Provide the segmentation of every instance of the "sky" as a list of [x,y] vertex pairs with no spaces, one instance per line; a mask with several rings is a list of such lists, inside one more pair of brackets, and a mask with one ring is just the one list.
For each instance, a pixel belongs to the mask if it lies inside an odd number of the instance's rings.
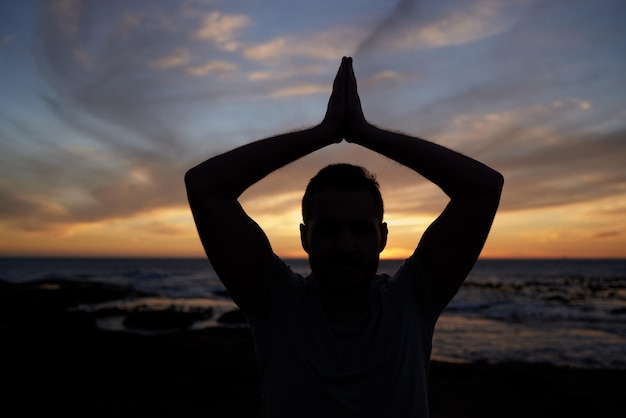
[[[323,118],[333,79],[343,56],[352,56],[365,117],[375,125],[433,141],[486,163],[505,175],[505,186],[498,214],[482,254],[483,258],[626,257],[626,3],[622,0],[319,0],[307,2],[288,0],[106,0],[23,0],[0,2],[0,256],[111,256],[202,257],[203,253],[188,205],[183,180],[186,170],[212,156],[261,138],[316,125]],[[330,162],[348,162],[362,165],[377,174],[385,202],[390,237],[383,258],[409,257],[425,229],[448,202],[443,192],[414,172],[357,145],[342,143],[320,150],[274,173],[245,192],[241,199],[244,208],[265,230],[276,253],[285,257],[304,257],[298,234],[302,194],[309,178]]]

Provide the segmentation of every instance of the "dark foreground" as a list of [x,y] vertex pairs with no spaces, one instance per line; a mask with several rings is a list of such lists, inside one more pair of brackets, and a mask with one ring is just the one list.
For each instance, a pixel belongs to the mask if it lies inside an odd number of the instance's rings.
[[[253,347],[248,330],[244,328],[214,328],[197,331],[179,331],[163,335],[145,336],[100,330],[95,326],[93,314],[66,311],[80,299],[101,298],[109,289],[82,288],[62,293],[54,286],[24,289],[2,284],[0,288],[0,348],[2,356],[0,397],[2,417],[46,415],[93,417],[260,417],[260,391]],[[479,364],[456,364],[433,362],[431,373],[431,417],[546,417],[569,416],[609,417],[626,416],[623,394],[626,371],[604,370],[582,370],[520,363],[495,365]]]

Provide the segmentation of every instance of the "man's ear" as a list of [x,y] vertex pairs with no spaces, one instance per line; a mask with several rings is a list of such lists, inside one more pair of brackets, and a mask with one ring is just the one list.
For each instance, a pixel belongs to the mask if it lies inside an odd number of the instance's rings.
[[380,238],[381,236],[380,244],[379,253],[383,251],[387,243],[388,231],[387,223],[383,221],[380,225]]
[[307,254],[309,253],[309,249],[307,236],[308,232],[308,226],[304,224],[300,224],[300,233],[301,243],[303,248]]

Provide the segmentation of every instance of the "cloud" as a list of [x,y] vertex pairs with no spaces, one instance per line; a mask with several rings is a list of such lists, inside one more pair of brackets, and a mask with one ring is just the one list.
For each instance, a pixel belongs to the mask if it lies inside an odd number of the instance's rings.
[[506,3],[490,0],[466,2],[463,8],[457,8],[451,9],[445,13],[437,20],[422,27],[411,27],[404,31],[405,36],[394,39],[391,43],[395,48],[402,49],[420,47],[430,48],[464,44],[495,35],[512,27],[518,20],[520,16],[511,16],[507,9],[521,2],[510,2]]
[[379,21],[376,25],[362,41],[357,46],[354,52],[355,57],[359,57],[370,52],[375,49],[380,39],[386,37],[386,33],[393,30],[399,26],[404,24],[410,19],[416,8],[417,0],[399,0],[390,14]]
[[157,154],[147,155],[143,157],[126,155],[123,161],[113,162],[99,161],[98,153],[84,154],[79,161],[71,151],[64,152],[46,153],[41,148],[42,156],[27,162],[34,184],[27,185],[22,178],[20,187],[10,182],[0,186],[0,211],[4,223],[17,230],[55,234],[75,224],[87,224],[107,220],[127,218],[160,208],[184,206],[185,200],[182,178],[185,169],[178,164],[167,162]]
[[324,93],[326,94],[330,93],[331,88],[327,85],[309,84],[299,84],[301,85],[296,85],[279,89],[273,92],[270,96],[276,98],[294,96],[300,96],[316,94]]
[[244,56],[249,59],[259,61],[266,61],[280,57],[293,50],[289,46],[289,41],[285,38],[280,37],[271,40],[264,43],[246,47],[244,52]]
[[[353,55],[366,116],[379,126],[422,136],[476,158],[502,171],[506,178],[502,211],[516,212],[582,203],[607,202],[588,216],[623,215],[623,205],[615,204],[626,190],[624,109],[618,93],[623,81],[618,62],[607,61],[602,53],[619,51],[618,27],[580,15],[588,6],[559,2],[537,8],[529,21],[525,10],[537,2],[529,0],[403,1],[349,14],[350,18],[323,15],[307,16],[284,28],[246,3],[226,4],[196,1],[147,3],[133,0],[100,2],[66,1],[41,1],[32,51],[45,84],[32,102],[44,116],[33,118],[16,106],[0,108],[0,216],[4,226],[23,231],[55,234],[115,221],[157,234],[177,234],[164,223],[132,222],[161,208],[186,208],[182,174],[194,162],[253,139],[318,121],[322,116],[340,56]],[[271,175],[243,196],[248,209],[274,223],[278,213],[292,216],[299,211],[299,200],[309,178],[326,163],[344,161],[362,164],[379,174],[390,217],[422,221],[440,212],[447,199],[438,188],[407,169],[358,146],[342,144],[318,152]],[[604,225],[597,230],[609,237],[620,229]],[[594,35],[582,21],[605,27]],[[0,44],[12,46],[15,40],[6,34]]]
[[348,55],[353,51],[358,42],[363,35],[361,31],[354,27],[338,26],[324,31],[285,36],[279,36],[261,43],[253,43],[246,45],[243,49],[243,56],[250,60],[265,63],[270,63],[275,60],[283,61],[294,58],[302,58],[337,61],[341,56]]
[[212,60],[214,61],[209,61],[202,65],[197,66],[193,66],[186,69],[186,73],[196,76],[204,76],[209,74],[218,73],[226,73],[237,70],[237,65],[233,63],[221,60]]
[[495,0],[469,0],[451,7],[447,2],[425,2],[417,0],[399,0],[390,14],[381,19],[356,48],[355,56],[359,57],[378,52],[382,49],[388,51],[406,51],[460,45],[472,42],[498,34],[511,28],[520,20],[521,12],[532,2],[527,0],[503,2]]
[[594,233],[592,236],[593,239],[599,239],[616,238],[620,237],[622,235],[622,231],[602,231],[600,232]]
[[[522,178],[519,171],[511,173],[509,183],[513,192],[506,201],[507,205],[515,209],[553,206],[585,201],[589,202],[609,196],[619,196],[623,191],[626,184],[626,174],[619,171],[618,160],[623,158],[625,154],[623,147],[615,147],[614,139],[619,138],[619,142],[625,140],[624,133],[618,137],[595,138],[592,145],[583,141],[576,143],[571,151],[569,146],[560,146],[546,147],[531,153],[523,159],[518,159],[514,162],[519,164],[526,160],[527,167]],[[589,156],[581,155],[587,153],[590,147],[605,148],[600,152],[591,152]],[[609,154],[612,147],[617,154]],[[551,163],[550,167],[544,166]]]
[[196,31],[196,36],[201,39],[210,41],[220,49],[226,51],[235,51],[239,49],[240,44],[238,39],[241,33],[242,29],[250,25],[253,21],[250,17],[243,15],[236,15],[226,14],[215,11],[204,16],[201,27]]
[[[502,172],[506,179],[501,207],[501,211],[515,211],[555,207],[610,198],[616,199],[626,191],[626,170],[623,163],[626,159],[626,131],[623,126],[610,129],[597,129],[595,124],[598,119],[597,106],[594,102],[574,97],[565,97],[544,102],[536,92],[537,87],[523,82],[518,85],[510,84],[500,86],[496,83],[463,90],[400,115],[406,126],[409,115],[413,115],[417,131],[434,141],[452,148],[486,163]],[[397,193],[393,200],[400,203],[403,190],[407,190],[404,200],[397,210],[407,213],[412,210],[424,210],[430,213],[437,212],[439,204],[426,204],[430,199],[437,199],[437,191],[426,189],[408,192],[410,185],[399,177],[391,185]],[[617,120],[620,110],[615,113],[604,113],[602,120]],[[517,106],[509,102],[509,98],[518,99]]]
[[[622,167],[626,156],[626,130],[605,133],[585,132],[567,135],[555,131],[538,134],[538,129],[517,127],[493,132],[490,163],[499,168],[505,176],[506,180],[505,192],[502,204],[503,210],[516,210],[554,206],[562,206],[580,202],[590,202],[608,197],[619,197],[626,188],[626,170]],[[506,138],[507,146],[498,145],[495,137]]]
[[137,233],[144,234],[167,237],[178,237],[187,236],[189,232],[189,228],[174,224],[170,221],[165,222],[156,220],[150,220],[132,224],[128,228],[128,229]]
[[153,61],[150,64],[151,67],[156,69],[163,70],[169,69],[174,67],[185,66],[190,62],[191,58],[191,54],[187,49],[178,47],[171,54],[164,56]]
[[[331,71],[335,68],[330,66],[325,62],[314,61],[308,62],[292,62],[294,61],[277,66],[272,66],[267,69],[250,71],[246,78],[250,81],[259,83],[262,82],[278,82],[282,83],[290,79],[315,79],[323,76],[331,80],[333,75]],[[331,84],[327,80],[326,84]]]
[[[241,32],[251,21],[243,16],[220,13],[198,13],[186,15],[183,5],[161,4],[148,7],[136,2],[114,1],[98,3],[78,1],[40,2],[34,52],[39,71],[47,84],[39,93],[39,103],[47,113],[45,121],[34,124],[16,117],[6,128],[7,136],[16,140],[2,143],[3,152],[12,146],[11,155],[21,158],[8,158],[0,172],[7,182],[0,184],[0,201],[3,224],[14,230],[58,234],[75,226],[135,217],[162,208],[186,207],[186,199],[182,179],[191,159],[191,153],[181,140],[189,118],[190,103],[204,103],[215,94],[211,89],[221,89],[221,85],[204,83],[201,90],[195,80],[199,76],[221,75],[238,69],[236,64],[225,59],[210,58],[212,53],[231,50]],[[26,143],[37,148],[33,154],[18,148]],[[1,115],[3,122],[12,119],[12,115]],[[49,128],[34,129],[45,123]]]
[[3,220],[19,218],[29,213],[37,212],[38,205],[25,198],[15,194],[11,189],[7,188],[7,185],[0,185],[0,214]]
[[368,81],[374,83],[390,80],[396,81],[400,81],[406,78],[406,76],[396,71],[390,70],[385,70],[378,72],[370,77]]
[[0,46],[7,46],[11,44],[14,38],[14,36],[13,34],[9,34],[0,38]]
[[246,209],[258,215],[270,216],[278,218],[285,214],[293,211],[295,209],[299,213],[302,198],[303,196],[303,190],[299,190],[297,187],[293,189],[279,190],[264,198],[246,199],[245,205]]

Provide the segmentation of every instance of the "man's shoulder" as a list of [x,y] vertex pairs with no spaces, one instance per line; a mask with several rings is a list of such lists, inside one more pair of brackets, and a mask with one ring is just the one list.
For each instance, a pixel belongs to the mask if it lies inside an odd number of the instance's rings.
[[296,271],[288,262],[275,254],[274,255],[270,277],[268,278],[272,285],[283,284],[294,286],[303,286],[308,285],[311,280],[311,274],[304,275]]
[[419,280],[422,276],[420,272],[419,263],[414,255],[406,259],[402,263],[393,274],[383,273],[378,273],[375,279],[378,284],[383,285],[392,285],[397,282]]
[[297,273],[282,259],[277,255],[273,253],[270,271],[258,278],[257,284],[246,300],[242,301],[238,306],[251,318],[260,317],[264,315],[272,305],[288,296],[292,292],[294,288],[300,287],[305,284],[305,280],[301,275]]

